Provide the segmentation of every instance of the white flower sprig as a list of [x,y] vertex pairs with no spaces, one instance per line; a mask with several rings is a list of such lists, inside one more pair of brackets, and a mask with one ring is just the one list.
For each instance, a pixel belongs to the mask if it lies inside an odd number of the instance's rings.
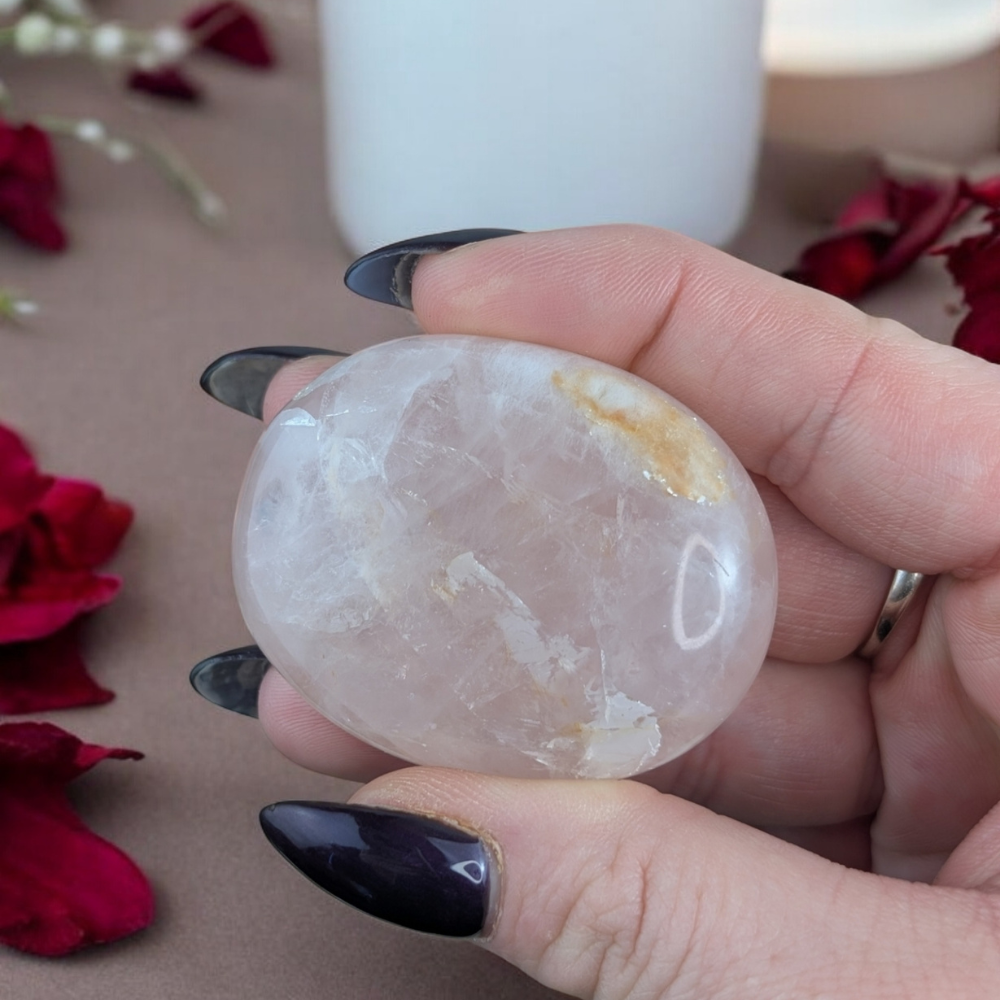
[[[180,65],[194,50],[212,50],[215,54],[256,69],[269,69],[276,63],[269,37],[252,10],[238,0],[205,3],[189,12],[180,24],[160,24],[146,30],[96,15],[88,0],[0,0],[0,49],[28,59],[71,56],[90,60],[133,90],[164,99],[194,103],[202,97],[198,84],[189,79]],[[0,226],[40,249],[54,254],[66,248],[67,237],[57,213],[58,174],[50,136],[80,142],[118,165],[144,159],[184,196],[197,220],[216,228],[227,220],[224,202],[177,149],[164,140],[139,134],[123,134],[93,117],[19,116],[4,85],[0,80],[0,129],[9,148],[7,160],[0,164],[0,187],[7,193],[7,201],[0,200]],[[30,298],[0,287],[0,320],[15,321],[34,314],[38,307]]]
[[[148,71],[175,64],[192,50],[194,43],[191,33],[175,25],[162,25],[149,30],[138,30],[114,21],[95,22],[90,19],[81,13],[60,15],[39,11],[31,11],[22,14],[11,27],[0,33],[0,45],[7,40],[20,55],[31,56],[87,54],[102,63],[136,67]],[[0,17],[4,13],[2,4],[10,4],[13,0],[0,0]]]
[[178,150],[168,143],[137,136],[124,137],[110,132],[103,123],[95,119],[75,119],[52,116],[40,116],[35,123],[51,135],[64,136],[74,139],[103,154],[116,163],[127,163],[141,154],[187,199],[194,214],[203,223],[215,229],[225,224],[227,217],[227,211],[223,200],[200,176]]

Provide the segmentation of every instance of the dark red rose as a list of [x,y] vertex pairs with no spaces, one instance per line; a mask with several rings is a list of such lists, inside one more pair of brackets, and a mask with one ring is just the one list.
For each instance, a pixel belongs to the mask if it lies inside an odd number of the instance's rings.
[[42,956],[63,955],[87,946],[117,940],[150,925],[154,909],[152,891],[143,873],[126,854],[88,829],[71,808],[64,789],[68,783],[104,759],[142,759],[137,751],[84,744],[76,737],[48,723],[25,722],[0,725],[0,944]]
[[[120,578],[94,571],[114,554],[133,517],[131,507],[107,498],[99,487],[89,482],[40,476],[22,442],[9,430],[0,426],[0,711],[11,713],[104,702],[112,696],[90,679],[72,641],[76,632],[66,630],[75,620],[111,601],[120,589]],[[46,640],[44,648],[37,647],[38,640]]]
[[264,28],[254,13],[245,5],[235,2],[219,2],[198,7],[184,18],[184,25],[194,36],[198,47],[212,51],[248,66],[264,69],[270,68],[276,63],[274,52]]
[[127,78],[127,86],[134,91],[142,92],[158,97],[183,103],[195,104],[202,100],[202,91],[176,67],[166,67],[160,69],[147,71],[134,69]]
[[58,178],[50,140],[46,133],[31,124],[13,126],[0,118],[0,222],[25,241],[50,252],[65,250],[67,238],[53,211],[58,192]]
[[941,181],[904,182],[882,175],[876,186],[853,199],[838,219],[836,232],[806,248],[796,265],[784,274],[788,278],[850,300],[897,277],[933,246],[948,226],[969,208],[966,188],[958,178]]

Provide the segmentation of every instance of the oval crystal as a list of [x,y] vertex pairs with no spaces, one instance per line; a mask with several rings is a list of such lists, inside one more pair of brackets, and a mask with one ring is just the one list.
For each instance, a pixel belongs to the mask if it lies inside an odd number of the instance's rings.
[[766,653],[776,610],[776,559],[770,523],[748,474],[714,431],[678,401],[631,374],[577,355],[530,344],[463,336],[421,336],[379,344],[337,364],[293,399],[264,432],[251,461],[239,503],[234,536],[234,572],[241,608],[251,632],[270,660],[320,712],[361,739],[408,761],[516,776],[624,777],[677,757],[717,727],[746,693]]

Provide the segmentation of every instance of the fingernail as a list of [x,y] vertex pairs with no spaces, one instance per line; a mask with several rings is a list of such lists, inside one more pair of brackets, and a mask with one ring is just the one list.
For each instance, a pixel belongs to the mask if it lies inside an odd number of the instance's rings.
[[270,805],[260,812],[260,823],[271,845],[311,881],[343,901],[375,917],[419,931],[451,937],[471,937],[483,931],[490,914],[492,878],[490,850],[474,835],[428,817],[376,808],[328,803],[291,801]]
[[241,350],[224,355],[213,362],[206,368],[200,379],[201,388],[220,403],[259,419],[263,418],[263,403],[266,390],[278,370],[290,361],[306,357],[319,355],[345,357],[350,356],[345,352],[312,347],[271,346]]
[[251,645],[216,654],[202,661],[193,668],[189,676],[190,681],[195,691],[211,703],[231,711],[254,718],[259,714],[257,709],[259,688],[269,663],[258,646]]
[[520,233],[519,230],[485,228],[458,230],[428,235],[398,242],[379,248],[355,260],[346,271],[344,280],[349,289],[366,298],[412,310],[412,277],[419,259],[429,253],[439,253],[466,245]]

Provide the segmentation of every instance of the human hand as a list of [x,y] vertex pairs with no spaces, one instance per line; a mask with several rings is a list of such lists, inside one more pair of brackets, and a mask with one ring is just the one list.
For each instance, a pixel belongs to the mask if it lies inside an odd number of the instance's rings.
[[[707,740],[678,760],[630,782],[523,781],[404,765],[339,730],[304,703],[275,670],[267,672],[258,710],[266,732],[286,755],[310,768],[368,783],[350,804],[432,817],[482,838],[496,905],[479,941],[549,986],[580,997],[755,998],[988,997],[1000,979],[1000,810],[1000,471],[1000,371],[984,362],[669,233],[627,226],[513,236],[422,259],[412,279],[413,311],[426,332],[475,334],[550,344],[629,369],[683,401],[717,430],[754,475],[771,518],[779,553],[779,611],[768,660],[739,710]],[[273,841],[316,880],[347,895],[347,879],[375,877],[380,863],[397,865],[390,880],[365,886],[377,915],[421,914],[422,927],[448,929],[447,910],[484,904],[482,885],[454,886],[454,873],[408,870],[400,853],[428,834],[380,813],[359,815],[373,833],[367,856],[304,842],[303,813],[279,809],[264,814]],[[888,590],[893,566],[934,575],[871,664],[855,657]],[[309,358],[279,370],[265,398],[266,418],[331,362]]]

